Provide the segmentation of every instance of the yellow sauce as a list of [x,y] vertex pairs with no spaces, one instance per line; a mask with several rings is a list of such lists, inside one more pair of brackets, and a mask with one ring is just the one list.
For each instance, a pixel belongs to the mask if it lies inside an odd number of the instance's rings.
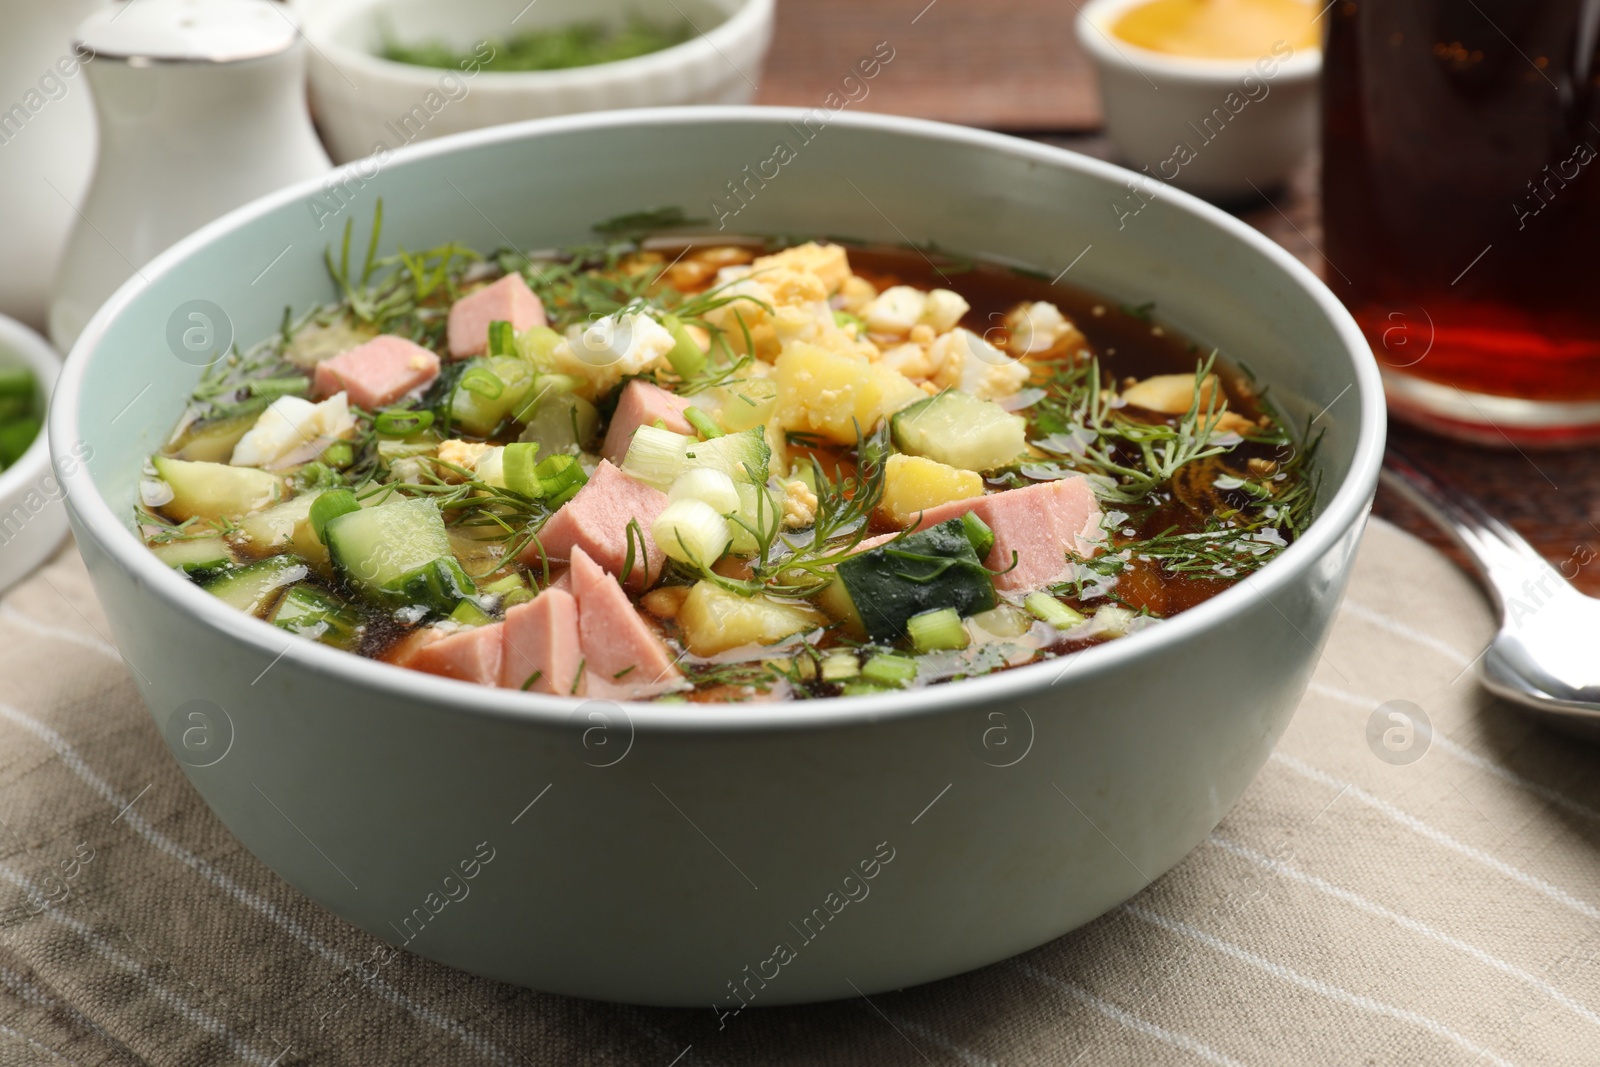
[[1153,51],[1192,57],[1221,59],[1248,58],[1269,54],[1280,41],[1297,50],[1319,47],[1321,35],[1313,21],[1317,8],[1304,0],[1151,0],[1127,10],[1112,26],[1112,34],[1128,43]]

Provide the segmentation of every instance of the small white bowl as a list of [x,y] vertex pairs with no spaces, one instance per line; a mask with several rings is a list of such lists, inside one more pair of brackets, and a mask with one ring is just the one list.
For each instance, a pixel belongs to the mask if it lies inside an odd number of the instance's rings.
[[[1124,162],[1159,183],[1171,184],[1214,200],[1235,199],[1263,191],[1287,178],[1312,145],[1318,128],[1317,92],[1322,60],[1322,48],[1296,50],[1284,41],[1257,59],[1207,59],[1178,56],[1141,48],[1114,36],[1111,28],[1124,12],[1149,0],[1092,0],[1084,5],[1076,24],[1078,40],[1097,66],[1107,133]],[[1137,210],[1138,200],[1132,201],[1126,210]]]
[[[528,119],[591,111],[670,105],[748,103],[753,99],[772,34],[775,0],[477,0],[462,0],[446,5],[433,0],[323,0],[304,14],[304,33],[313,47],[309,67],[312,106],[335,162],[343,163],[448,134]],[[503,39],[521,31],[594,21],[617,22],[632,14],[661,24],[686,20],[701,34],[673,47],[628,60],[563,70],[524,72],[453,71],[394,62],[375,55],[386,30],[405,43],[441,41],[467,55],[488,40]]]
[[[43,429],[16,463],[0,473],[0,593],[19,580],[55,551],[67,529],[67,515],[61,502],[66,492],[51,468],[47,437]],[[12,319],[0,315],[0,370],[30,369],[36,378],[41,413],[47,403],[61,363],[54,348],[37,333]],[[79,463],[87,456],[78,456],[70,462]]]

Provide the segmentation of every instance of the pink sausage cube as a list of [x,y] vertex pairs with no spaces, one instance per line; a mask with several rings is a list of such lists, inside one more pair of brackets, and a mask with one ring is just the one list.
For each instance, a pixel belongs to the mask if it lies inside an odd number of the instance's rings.
[[372,411],[389,406],[411,391],[430,384],[439,374],[440,360],[436,354],[404,338],[384,334],[318,364],[314,376],[314,389],[318,400],[344,391],[353,405]]
[[646,699],[676,687],[682,679],[673,655],[653,627],[632,604],[616,579],[605,571],[580,548],[572,550],[572,580],[577,603],[579,637],[583,652],[584,671],[581,688],[585,696],[609,699]]
[[504,627],[504,646],[499,686],[557,695],[572,695],[582,654],[580,648],[577,603],[572,593],[552,587],[541,591],[532,601],[514,606],[506,612]]
[[460,359],[485,353],[488,348],[488,333],[490,324],[495,321],[507,321],[516,331],[546,325],[547,321],[542,303],[528,286],[520,274],[512,273],[456,301],[450,309],[447,327],[449,352],[452,359]]
[[[626,528],[631,520],[636,520],[642,537],[633,537],[635,558],[628,582],[629,586],[643,591],[659,577],[665,558],[651,534],[651,527],[668,502],[667,495],[626,475],[608,461],[603,460],[583,488],[545,523],[535,544],[531,542],[521,553],[520,560],[530,567],[540,567],[540,547],[553,560],[570,560],[580,550],[607,571],[620,577],[626,561],[629,536]],[[639,558],[641,539],[643,543],[643,558]]]
[[497,685],[501,680],[502,668],[503,623],[495,623],[454,633],[432,641],[410,655],[403,665],[416,670],[484,685]]
[[632,379],[623,390],[603,443],[601,454],[612,463],[620,466],[625,458],[635,432],[640,426],[653,425],[659,420],[669,431],[688,435],[694,432],[682,413],[691,405],[690,399],[676,395],[642,379]]
[[[1067,551],[1086,557],[1094,553],[1102,536],[1100,530],[1101,510],[1086,477],[1071,477],[928,508],[918,526],[919,530],[972,511],[992,529],[996,542],[985,564],[992,570],[1006,572],[995,576],[995,587],[1004,591],[1037,589],[1065,578],[1069,570]],[[1016,566],[1011,567],[1015,552]]]

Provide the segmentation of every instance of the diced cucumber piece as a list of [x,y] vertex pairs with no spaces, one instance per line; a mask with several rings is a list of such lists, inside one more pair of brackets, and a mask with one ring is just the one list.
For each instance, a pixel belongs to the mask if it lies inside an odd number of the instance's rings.
[[548,368],[551,363],[552,354],[563,338],[559,332],[547,326],[534,326],[515,335],[514,340],[517,354],[535,368]]
[[684,460],[684,469],[705,468],[720,470],[736,482],[763,485],[768,479],[771,450],[767,444],[764,427],[757,427],[750,430],[725,435],[711,440],[692,442],[687,448]]
[[235,561],[232,551],[222,537],[202,537],[165,543],[150,546],[153,553],[164,563],[198,581],[204,582],[234,565]]
[[270,620],[280,628],[349,651],[359,644],[361,638],[362,618],[358,609],[332,594],[311,585],[301,584],[295,586],[282,596]]
[[309,568],[304,562],[290,555],[280,555],[268,558],[247,566],[226,571],[203,585],[204,589],[237,609],[259,617],[266,617],[284,589],[304,579],[309,575]]
[[353,491],[346,489],[338,489],[325,492],[316,496],[309,507],[308,516],[314,535],[319,542],[324,542],[325,530],[328,523],[339,516],[359,510],[360,504]]
[[438,509],[429,499],[402,498],[339,516],[328,522],[324,532],[335,567],[347,581],[369,598],[390,606],[416,605],[441,614],[448,614],[462,598],[475,592],[473,584],[452,555],[449,537]]
[[550,392],[541,397],[525,419],[526,425],[519,439],[525,442],[538,443],[543,455],[574,454],[586,450],[598,434],[601,419],[594,405],[584,398],[564,392]]
[[837,567],[838,577],[868,636],[877,641],[892,642],[905,635],[911,617],[942,608],[953,608],[961,617],[994,607],[996,602],[992,579],[977,554],[961,519],[952,519],[844,560]]
[[480,592],[485,595],[499,596],[502,612],[518,604],[530,601],[534,596],[522,575],[513,573],[480,588]]
[[472,359],[451,399],[451,417],[453,425],[474,435],[485,437],[491,435],[500,424],[521,408],[523,400],[534,386],[535,370],[524,360],[515,356],[497,355]]
[[718,403],[718,421],[727,432],[738,432],[765,425],[776,409],[778,398],[778,384],[771,379],[755,377],[730,382],[714,391]]
[[175,457],[181,460],[227,463],[240,439],[254,426],[259,417],[259,411],[210,420],[194,424],[183,432],[173,443]]
[[727,518],[732,539],[729,550],[740,555],[756,554],[762,541],[770,542],[780,529],[782,521],[782,505],[780,496],[765,485],[756,485],[736,480],[734,485],[740,500],[740,507]]
[[317,537],[310,516],[319,494],[303,494],[271,507],[239,518],[236,522],[247,541],[240,547],[247,556],[260,557],[281,552],[286,548],[309,563],[322,564],[327,562],[327,550]]
[[929,458],[956,468],[980,472],[1005,467],[1026,450],[1025,418],[1006,411],[993,402],[956,390],[949,390],[909,406],[894,415],[891,422],[894,445],[902,452]]
[[153,460],[157,473],[171,488],[173,496],[162,508],[165,513],[180,521],[197,516],[210,519],[235,518],[277,503],[282,498],[284,487],[282,480],[274,474],[254,468],[202,461],[188,461],[157,455]]

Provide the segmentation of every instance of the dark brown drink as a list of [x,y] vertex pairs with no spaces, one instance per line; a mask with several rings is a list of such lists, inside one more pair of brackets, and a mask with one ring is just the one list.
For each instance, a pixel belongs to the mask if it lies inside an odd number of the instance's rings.
[[1341,0],[1330,10],[1325,77],[1323,155],[1327,280],[1359,320],[1381,362],[1396,415],[1454,434],[1488,442],[1568,443],[1600,437],[1600,271],[1595,243],[1600,234],[1600,71],[1596,65],[1600,0]]

